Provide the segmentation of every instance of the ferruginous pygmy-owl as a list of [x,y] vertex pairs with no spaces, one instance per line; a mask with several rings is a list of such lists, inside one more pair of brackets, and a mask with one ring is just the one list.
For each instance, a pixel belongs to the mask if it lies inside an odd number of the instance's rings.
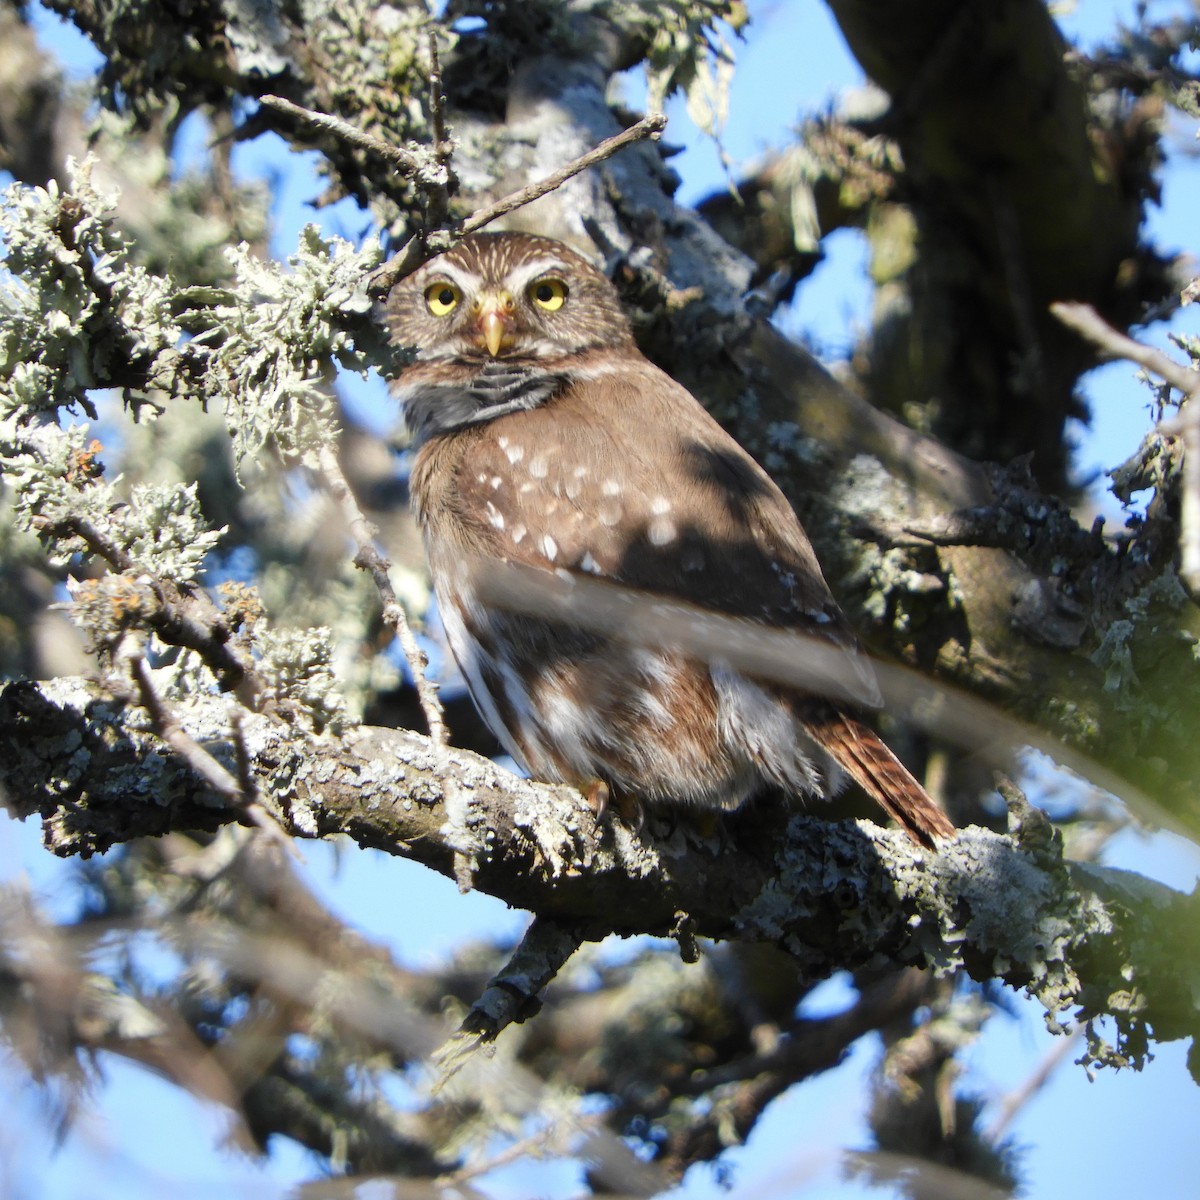
[[854,652],[855,639],[826,584],[809,541],[781,490],[686,390],[641,355],[608,278],[565,245],[539,236],[476,233],[400,282],[388,298],[392,337],[416,355],[395,386],[416,449],[410,483],[447,639],[478,709],[505,748],[536,779],[574,783],[599,802],[611,792],[638,805],[673,804],[728,811],[772,784],[793,794],[828,797],[849,774],[917,840],[953,835],[954,827],[882,741],[847,704],[738,671],[715,644],[704,657],[580,626],[565,618],[489,605],[464,561],[499,560],[566,578],[599,577],[656,599],[669,598],[775,629],[801,631]]

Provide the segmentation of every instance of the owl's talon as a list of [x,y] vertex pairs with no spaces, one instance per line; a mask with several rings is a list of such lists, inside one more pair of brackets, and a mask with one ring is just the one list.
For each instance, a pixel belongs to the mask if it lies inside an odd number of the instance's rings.
[[602,780],[594,779],[581,789],[587,803],[595,815],[597,822],[602,821],[607,813],[611,797],[609,785]]
[[645,808],[638,798],[627,793],[619,793],[616,798],[615,806],[617,814],[625,825],[635,834],[640,834],[645,824]]

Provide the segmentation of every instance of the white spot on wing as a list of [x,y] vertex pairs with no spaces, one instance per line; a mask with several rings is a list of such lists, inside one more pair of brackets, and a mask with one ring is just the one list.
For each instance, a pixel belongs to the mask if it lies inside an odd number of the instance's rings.
[[548,465],[544,457],[540,456],[531,460],[528,470],[531,476],[538,479],[545,478],[548,472]]
[[654,498],[651,504],[651,513],[655,516],[661,516],[669,512],[672,506],[670,501],[662,495]]
[[548,559],[552,561],[556,558],[558,550],[557,544],[551,535],[547,534],[542,539],[541,545],[543,552]]
[[587,550],[580,561],[580,569],[586,572],[597,575],[602,574],[602,570],[592,555],[590,551]]
[[673,522],[663,517],[658,517],[649,524],[648,534],[649,540],[653,545],[661,547],[667,545],[677,537],[677,529]]
[[489,481],[489,485],[493,491],[499,488],[502,482],[502,478],[495,474]]
[[610,497],[619,495],[621,492],[621,486],[617,480],[613,479],[608,479],[603,482],[601,488],[602,495]]
[[526,536],[528,531],[524,524],[518,524],[512,529],[511,536],[514,544],[520,544]]
[[615,526],[622,516],[622,506],[616,501],[610,500],[599,504],[596,513],[597,520],[603,525],[607,527]]
[[485,510],[489,524],[498,530],[503,530],[505,527],[505,521],[504,516],[491,501],[488,501]]
[[[523,459],[525,451],[523,446],[505,444],[503,447],[509,462],[515,465]],[[503,443],[507,443],[507,439],[501,439]]]

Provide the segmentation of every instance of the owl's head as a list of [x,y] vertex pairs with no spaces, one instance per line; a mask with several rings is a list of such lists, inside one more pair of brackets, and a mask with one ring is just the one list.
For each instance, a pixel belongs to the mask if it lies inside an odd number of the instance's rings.
[[394,288],[387,302],[388,323],[395,340],[415,351],[417,361],[518,359],[529,358],[551,360],[596,347],[632,345],[632,335],[613,287],[601,272],[560,242],[522,233],[478,233],[467,237],[453,249],[429,261]]

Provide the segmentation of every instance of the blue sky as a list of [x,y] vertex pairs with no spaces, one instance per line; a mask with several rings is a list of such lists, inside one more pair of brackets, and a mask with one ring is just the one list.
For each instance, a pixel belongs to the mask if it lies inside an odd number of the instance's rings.
[[[108,1083],[54,1153],[51,1133],[30,1093],[16,1088],[13,1072],[0,1073],[0,1195],[45,1200],[137,1200],[169,1194],[183,1200],[282,1195],[290,1183],[311,1177],[314,1168],[304,1155],[282,1142],[271,1162],[261,1166],[216,1150],[225,1118],[135,1068],[105,1061]],[[1027,1162],[1032,1195],[1185,1195],[1194,1184],[1200,1093],[1188,1078],[1178,1045],[1165,1047],[1143,1075],[1102,1076],[1091,1084],[1077,1067],[1064,1066],[1021,1114],[1013,1133],[1034,1148]],[[509,937],[523,926],[525,917],[480,894],[460,896],[451,883],[414,865],[377,854],[307,845],[306,874],[333,908],[369,935],[391,943],[402,962],[418,965],[443,958],[466,937]],[[786,141],[799,116],[861,80],[824,5],[762,0],[749,5],[756,21],[739,56],[724,147],[737,164]],[[862,1083],[877,1050],[866,1038],[842,1068],[791,1092],[771,1107],[748,1146],[732,1153],[736,1198],[798,1195],[841,1200],[869,1193],[838,1178],[835,1152],[866,1143]],[[861,243],[844,233],[798,299],[793,325],[827,348],[845,346],[854,323],[864,321],[868,299]],[[277,250],[286,255],[302,222],[319,218],[345,237],[361,233],[364,218],[344,206],[317,215],[305,203],[319,191],[302,156],[289,154],[277,140],[263,139],[238,148],[237,169],[284,179],[275,214]],[[1130,454],[1149,425],[1145,396],[1128,365],[1116,364],[1094,373],[1087,383],[1096,419],[1081,451],[1081,466],[1112,467]],[[970,1080],[982,1088],[1017,1088],[1052,1045],[1032,1007],[1017,999],[1018,1017],[995,1017],[969,1062]],[[1200,169],[1177,155],[1165,181],[1164,204],[1151,213],[1150,235],[1166,248],[1196,249],[1195,214],[1200,212]],[[65,867],[37,847],[37,829],[0,819],[0,880],[24,874],[51,899],[65,905]],[[1200,870],[1196,849],[1164,835],[1150,840],[1127,834],[1119,838],[1108,859],[1188,889]],[[723,184],[716,149],[690,131],[682,104],[673,104],[667,139],[689,148],[673,162],[684,178],[682,200],[693,200]],[[570,1194],[574,1166],[503,1172],[490,1182],[496,1197]],[[1111,30],[1117,17],[1132,22],[1135,4],[1093,1],[1060,10],[1066,32],[1086,44]],[[697,1169],[679,1194],[688,1200],[722,1196],[708,1169]],[[1200,334],[1199,305],[1172,322],[1171,328]],[[376,420],[381,395],[369,387],[353,393]],[[73,42],[49,34],[74,62],[87,64]],[[823,991],[824,1002],[835,1006],[846,993],[835,980]],[[1175,135],[1183,146],[1196,132],[1181,124]],[[1144,335],[1165,346],[1166,326]],[[1154,11],[1183,10],[1183,3],[1154,6]],[[420,914],[400,925],[399,914]]]

